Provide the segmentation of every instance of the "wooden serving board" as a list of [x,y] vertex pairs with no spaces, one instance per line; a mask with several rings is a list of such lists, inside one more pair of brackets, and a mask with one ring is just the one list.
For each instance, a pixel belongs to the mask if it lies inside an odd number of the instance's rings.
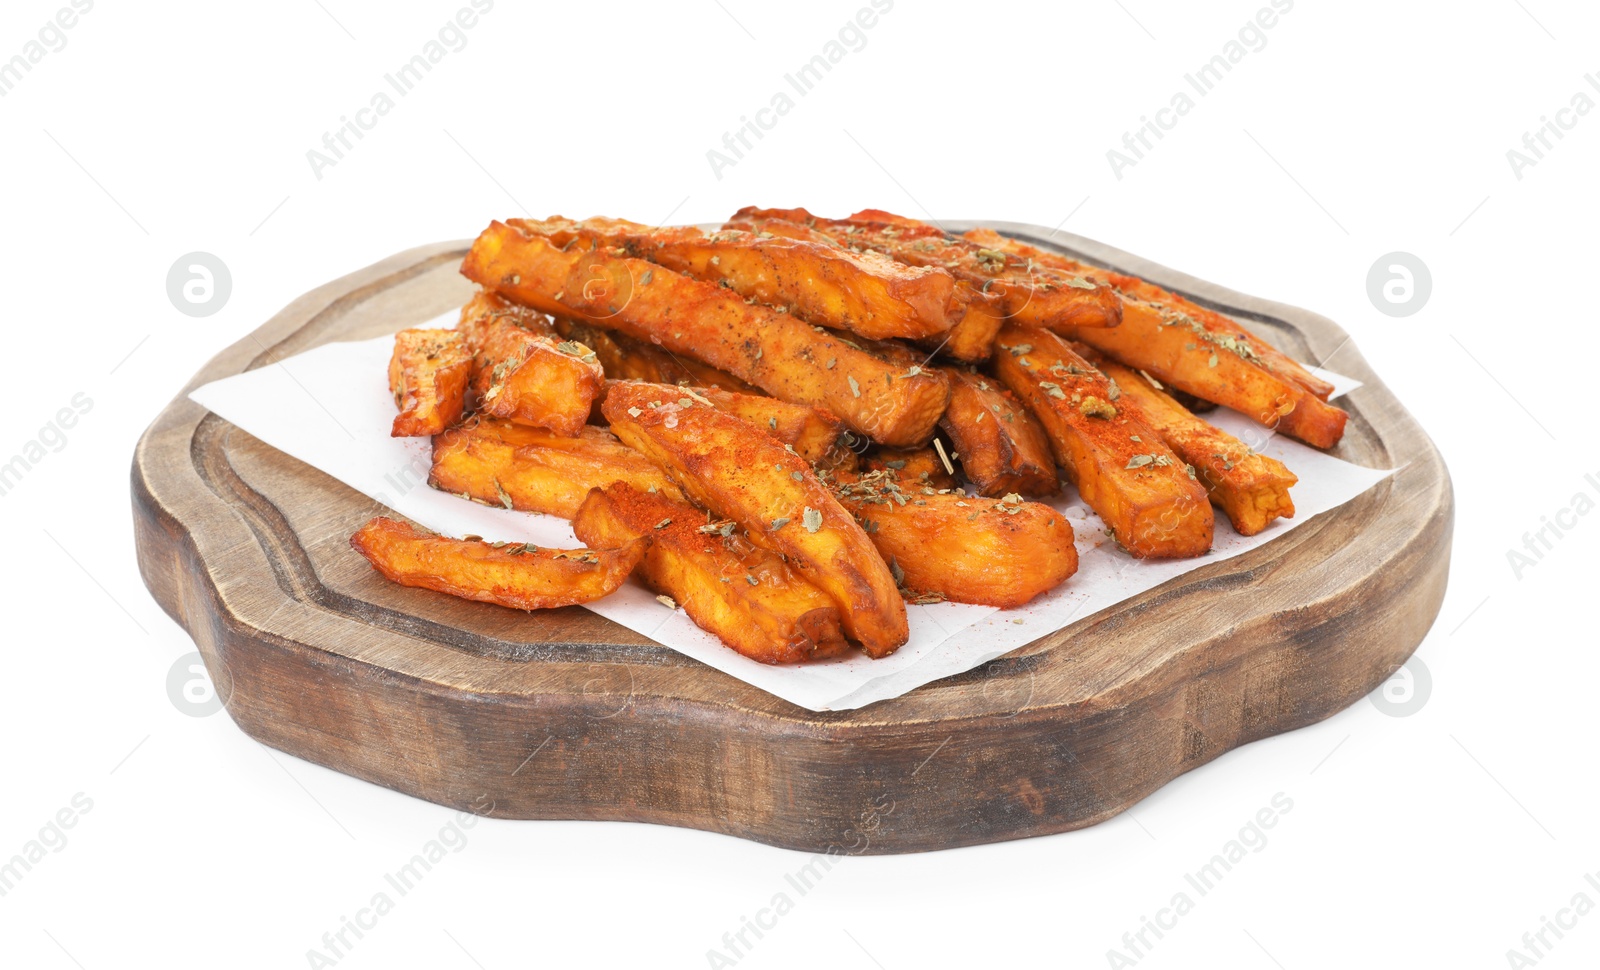
[[809,713],[578,607],[527,614],[388,584],[348,547],[348,536],[380,507],[336,480],[272,449],[187,399],[190,389],[334,341],[371,338],[428,320],[464,302],[472,288],[457,272],[465,242],[414,248],[309,293],[208,364],[149,428],[135,451],[132,489],[140,567],[154,598],[193,636],[232,717],[249,735],[279,750],[456,809],[492,803],[497,817],[642,821],[700,828],[798,849],[839,853],[911,852],[1034,836],[1088,826],[1117,814],[1165,783],[1241,744],[1322,720],[1376,688],[1412,653],[1434,621],[1445,591],[1454,509],[1447,471],[1434,446],[1331,322],[1308,312],[1240,295],[1088,240],[1025,225],[997,224],[1003,232],[1159,283],[1232,315],[1290,355],[1316,363],[1337,350],[1336,368],[1366,383],[1340,403],[1352,413],[1339,456],[1363,465],[1404,468],[1362,496],[1251,552],[1202,568],[1055,632],[982,667],[853,712]]

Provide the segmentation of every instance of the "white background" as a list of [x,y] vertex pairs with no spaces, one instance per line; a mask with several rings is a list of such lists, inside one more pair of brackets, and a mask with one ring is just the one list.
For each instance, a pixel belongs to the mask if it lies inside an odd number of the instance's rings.
[[[93,803],[68,838],[0,899],[7,967],[296,967],[451,818],[450,812],[261,748],[223,716],[190,718],[168,700],[167,669],[193,645],[145,594],[134,565],[126,474],[136,436],[201,365],[304,291],[412,245],[473,235],[493,216],[610,214],[646,221],[713,222],[743,204],[804,205],[828,215],[876,205],[920,216],[1016,220],[1066,228],[1250,293],[1314,309],[1338,321],[1445,453],[1458,503],[1450,595],[1420,654],[1433,680],[1421,711],[1396,719],[1364,700],[1324,723],[1230,753],[1105,824],[1074,834],[923,855],[845,859],[736,965],[743,967],[1097,966],[1278,792],[1293,800],[1263,848],[1246,859],[1139,963],[1149,967],[1507,966],[1523,935],[1566,907],[1600,865],[1594,806],[1595,626],[1591,619],[1600,516],[1582,517],[1536,566],[1515,573],[1506,554],[1600,480],[1593,411],[1597,111],[1517,178],[1505,154],[1600,73],[1600,10],[1557,0],[1420,3],[1299,1],[1238,66],[1137,165],[1115,177],[1105,155],[1266,4],[1140,0],[988,5],[899,1],[828,76],[719,180],[705,157],[866,3],[496,4],[466,39],[319,181],[305,157],[466,3],[100,3],[0,101],[6,389],[0,460],[10,459],[80,391],[94,407],[0,503],[7,633],[0,861],[18,851],[80,791]],[[636,824],[486,822],[337,965],[350,967],[707,966],[726,933],[767,905],[805,856],[709,834]],[[164,291],[169,266],[195,249],[217,254],[232,269],[232,299],[210,318],[178,314]],[[1430,266],[1434,292],[1421,312],[1397,320],[1375,310],[1364,283],[1375,259],[1401,249]],[[11,0],[0,12],[0,61],[18,53],[63,3]],[[1600,959],[1600,910],[1578,919],[1539,967],[1588,967]]]

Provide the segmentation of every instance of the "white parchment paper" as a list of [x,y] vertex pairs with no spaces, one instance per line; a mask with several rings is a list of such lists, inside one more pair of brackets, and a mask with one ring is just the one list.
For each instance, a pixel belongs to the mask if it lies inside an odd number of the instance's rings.
[[[793,703],[815,711],[852,709],[906,693],[923,684],[968,670],[1064,626],[1189,571],[1261,546],[1318,514],[1349,501],[1393,473],[1353,465],[1263,429],[1238,414],[1220,408],[1205,417],[1262,453],[1283,461],[1300,479],[1292,491],[1297,514],[1248,539],[1235,534],[1219,511],[1213,553],[1193,560],[1146,562],[1134,560],[1105,537],[1102,520],[1080,502],[1070,485],[1051,503],[1072,521],[1081,562],[1078,573],[1064,585],[1021,608],[1007,610],[953,603],[909,607],[910,641],[887,659],[872,660],[859,653],[835,660],[779,667],[748,661],[696,626],[681,609],[669,610],[636,580],[587,608],[677,651]],[[328,474],[413,521],[446,535],[476,534],[492,541],[526,541],[553,547],[580,547],[566,519],[481,506],[426,486],[432,448],[426,438],[390,438],[395,408],[385,378],[393,339],[328,344],[280,362],[202,386],[190,395],[193,400],[273,447]],[[1319,370],[1343,395],[1360,382]],[[454,311],[422,326],[452,328]],[[542,619],[534,612],[526,620],[532,639]],[[352,533],[364,523],[351,521]]]

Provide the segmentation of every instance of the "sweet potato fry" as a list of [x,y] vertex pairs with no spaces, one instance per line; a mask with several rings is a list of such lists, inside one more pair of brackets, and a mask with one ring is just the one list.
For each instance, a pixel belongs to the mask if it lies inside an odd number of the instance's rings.
[[697,393],[719,409],[747,420],[781,442],[790,446],[797,455],[816,466],[824,468],[855,467],[857,456],[849,447],[854,438],[839,419],[827,410],[765,396],[736,393],[718,388],[698,388]]
[[682,500],[683,494],[655,464],[599,427],[585,426],[574,436],[564,436],[500,420],[480,418],[433,438],[433,462],[429,483],[435,488],[486,504],[571,518],[590,490],[623,481],[645,491],[653,489],[665,497]]
[[717,387],[741,393],[756,394],[762,393],[752,385],[692,357],[676,356],[662,348],[619,332],[562,317],[553,319],[555,328],[563,338],[583,344],[593,351],[608,378],[700,387]]
[[1325,402],[1300,385],[1283,378],[1254,362],[1248,349],[1257,345],[1240,343],[1225,335],[1209,340],[1202,325],[1188,317],[1167,317],[1159,308],[1131,299],[1125,302],[1124,324],[1114,330],[1077,330],[1076,338],[1126,365],[1145,372],[1166,385],[1236,410],[1258,423],[1319,448],[1330,448],[1340,442],[1348,416],[1344,411]]
[[604,373],[594,353],[584,345],[525,329],[509,318],[498,317],[484,325],[477,346],[472,385],[481,413],[574,436],[588,420],[591,408],[604,383]]
[[789,567],[781,556],[754,545],[732,521],[713,522],[705,512],[688,504],[618,483],[591,492],[575,515],[572,527],[581,541],[595,547],[613,547],[647,535],[652,542],[636,572],[652,588],[671,597],[701,627],[744,656],[767,664],[790,663],[836,656],[850,649],[840,626],[839,611],[830,598]]
[[1137,411],[1118,400],[1121,391],[1053,332],[1041,328],[1006,327],[998,340],[995,358],[998,375],[1035,414],[1047,432],[1058,461],[1086,503],[1097,512],[1125,548],[1137,558],[1180,558],[1201,555],[1211,547],[1215,522],[1205,490]]
[[882,657],[896,650],[909,637],[905,608],[889,570],[857,523],[813,472],[809,464],[753,424],[711,406],[673,401],[652,407],[656,396],[647,386],[619,383],[609,391],[603,410],[618,438],[658,463],[695,500],[746,529],[752,541],[781,555],[837,604],[845,630],[872,657]]
[[572,311],[558,297],[564,296],[568,277],[577,266],[584,249],[576,246],[576,237],[567,239],[564,244],[496,220],[479,235],[463,260],[460,273],[503,299],[559,317],[572,317]]
[[[1003,302],[997,292],[993,292],[957,276],[947,316],[955,322],[945,333],[920,339],[917,343],[926,349],[967,362],[975,363],[987,360],[991,353],[994,339],[1006,318]],[[771,213],[797,213],[805,210],[761,210],[745,209],[725,226],[726,230],[741,229],[759,234],[764,233],[831,246],[841,246],[832,237],[798,222]]]
[[738,393],[717,388],[674,385],[638,381],[608,382],[608,386],[623,383],[652,388],[652,402],[691,401],[712,406],[745,419],[781,442],[790,446],[796,454],[819,468],[854,468],[858,458],[850,448],[853,438],[840,421],[827,411],[766,396]]
[[966,232],[963,237],[982,246],[1006,251],[1059,271],[1077,274],[1110,285],[1124,297],[1152,305],[1169,317],[1187,316],[1201,323],[1204,329],[1217,338],[1230,337],[1249,348],[1260,364],[1281,377],[1299,384],[1326,402],[1334,389],[1333,385],[1311,373],[1300,363],[1254,335],[1229,318],[1137,277],[1088,266],[1062,254],[1025,244],[984,227]]
[[451,539],[424,532],[404,522],[378,516],[351,537],[351,545],[388,579],[405,586],[424,588],[466,599],[526,610],[555,608],[591,602],[618,589],[649,548],[649,537],[637,538],[613,549],[543,549],[527,545]]
[[726,228],[756,229],[764,220],[784,219],[805,224],[850,249],[877,251],[913,266],[942,267],[979,290],[997,294],[1009,323],[1053,327],[1114,327],[1120,319],[1121,303],[1112,288],[1077,274],[1056,272],[1000,250],[983,247],[931,225],[878,210],[864,210],[841,220],[820,219],[803,209],[762,209],[748,207],[737,212]]
[[[875,252],[858,253],[828,240],[802,239],[763,232],[728,230],[708,234],[694,227],[650,228],[620,224],[615,220],[586,220],[563,227],[580,234],[591,233],[602,247],[622,247],[628,255],[646,259],[697,279],[721,283],[741,296],[774,306],[785,306],[810,323],[846,330],[874,339],[929,337],[945,333],[955,322],[954,278],[941,267],[911,267]],[[541,223],[513,219],[510,224],[549,235],[556,231],[556,219]]]
[[1224,315],[1200,306],[1178,294],[1174,294],[1138,278],[1120,274],[1109,274],[1109,280],[1125,297],[1150,303],[1163,310],[1168,318],[1187,317],[1198,323],[1209,336],[1204,339],[1227,347],[1226,338],[1232,337],[1237,344],[1249,346],[1255,353],[1257,362],[1271,372],[1306,389],[1320,400],[1327,401],[1335,389],[1333,384],[1312,373],[1302,364]]
[[1001,499],[970,497],[960,492],[911,486],[888,471],[877,471],[838,484],[837,493],[843,506],[854,514],[903,587],[914,596],[1001,607],[1020,606],[1075,574],[1078,563],[1071,524],[1050,506],[1009,495]]
[[1137,404],[1146,420],[1176,454],[1195,469],[1213,504],[1222,509],[1239,535],[1258,535],[1275,517],[1293,518],[1294,506],[1288,489],[1299,480],[1281,461],[1256,453],[1236,438],[1198,418],[1136,371],[1091,355],[1084,355],[1121,388],[1122,400]]
[[427,436],[439,433],[460,421],[464,410],[467,386],[472,372],[472,356],[461,333],[448,330],[407,329],[397,333],[388,372],[389,385],[399,412],[392,423],[392,437]]
[[988,230],[973,230],[968,237],[1038,263],[1077,271],[1118,287],[1124,298],[1123,325],[1113,330],[1084,328],[1063,332],[1176,389],[1231,408],[1266,426],[1320,448],[1331,448],[1342,438],[1347,413],[1325,401],[1333,387],[1230,319],[1136,278],[1087,267],[1065,257],[1008,239]]
[[1059,490],[1055,461],[1046,435],[1035,417],[999,381],[961,368],[948,368],[952,386],[951,402],[939,426],[950,439],[966,476],[984,496],[997,497],[1013,492],[1030,498],[1051,495]]
[[942,375],[921,368],[915,374],[880,359],[850,340],[804,323],[792,315],[740,299],[722,286],[693,279],[647,261],[616,256],[604,249],[588,250],[575,242],[563,251],[559,234],[551,237],[495,223],[481,235],[463,263],[463,274],[515,301],[548,312],[579,317],[657,344],[681,356],[694,356],[784,400],[826,408],[857,432],[887,444],[909,445],[927,441],[949,398],[948,380]]
[[871,339],[937,337],[956,323],[955,279],[942,267],[910,266],[876,252],[856,252],[834,244],[829,246],[771,235],[729,229],[707,236],[696,230],[687,230],[638,254],[702,280],[725,281],[737,293],[771,305],[786,306],[809,322],[848,330]]

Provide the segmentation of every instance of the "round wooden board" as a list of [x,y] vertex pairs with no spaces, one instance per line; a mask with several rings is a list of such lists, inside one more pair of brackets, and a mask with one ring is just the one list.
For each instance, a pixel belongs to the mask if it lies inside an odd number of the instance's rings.
[[473,288],[457,272],[465,242],[415,248],[308,293],[209,364],[147,430],[134,455],[132,489],[140,569],[157,602],[192,634],[234,720],[252,737],[294,755],[445,806],[492,806],[496,817],[643,821],[693,827],[808,851],[857,854],[922,851],[1060,832],[1109,819],[1170,780],[1242,744],[1324,719],[1376,688],[1412,653],[1435,619],[1445,590],[1454,510],[1447,470],[1433,445],[1332,322],[1308,312],[1238,294],[1085,239],[1027,225],[986,223],[1025,240],[1154,281],[1231,315],[1298,359],[1317,362],[1338,350],[1336,367],[1366,384],[1341,402],[1352,414],[1338,456],[1370,467],[1405,467],[1374,489],[1255,551],[1202,568],[1047,636],[975,670],[851,712],[814,713],[789,704],[578,607],[527,614],[388,584],[348,547],[348,536],[380,507],[332,478],[264,445],[186,398],[191,388],[331,342],[379,336],[427,320],[463,303]]

